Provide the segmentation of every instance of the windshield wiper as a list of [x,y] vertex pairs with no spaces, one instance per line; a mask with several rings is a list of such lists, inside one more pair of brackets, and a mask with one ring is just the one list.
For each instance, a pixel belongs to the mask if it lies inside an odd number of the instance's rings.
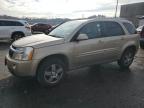
[[62,38],[62,37],[54,35],[50,35],[49,33],[49,36],[60,38]]

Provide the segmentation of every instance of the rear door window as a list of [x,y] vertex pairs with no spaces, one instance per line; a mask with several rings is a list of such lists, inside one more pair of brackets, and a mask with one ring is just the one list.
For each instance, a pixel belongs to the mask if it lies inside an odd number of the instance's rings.
[[4,25],[7,26],[16,26],[15,22],[11,21],[4,21]]
[[15,22],[15,26],[25,26],[23,24],[19,22]]
[[125,33],[123,29],[119,23],[110,21],[105,21],[101,22],[102,27],[101,25],[102,35],[104,37],[117,36],[124,35]]

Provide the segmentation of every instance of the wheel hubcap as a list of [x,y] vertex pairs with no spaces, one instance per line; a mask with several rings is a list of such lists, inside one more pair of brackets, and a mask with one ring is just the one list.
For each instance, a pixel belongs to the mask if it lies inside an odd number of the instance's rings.
[[133,60],[133,54],[130,52],[126,54],[124,58],[124,64],[127,65],[131,64]]
[[17,40],[23,36],[19,35],[16,35],[14,38],[14,40]]
[[63,67],[61,65],[55,64],[50,65],[46,70],[45,69],[44,76],[45,80],[49,83],[53,83],[51,84],[58,82],[61,78],[63,74]]

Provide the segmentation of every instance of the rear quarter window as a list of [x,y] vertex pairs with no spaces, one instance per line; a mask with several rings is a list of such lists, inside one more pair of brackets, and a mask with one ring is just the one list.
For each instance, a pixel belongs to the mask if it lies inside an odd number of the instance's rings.
[[136,28],[134,27],[135,26],[129,23],[124,22],[123,24],[124,26],[130,34],[135,34],[136,32]]
[[16,26],[25,26],[23,24],[19,22],[15,22]]

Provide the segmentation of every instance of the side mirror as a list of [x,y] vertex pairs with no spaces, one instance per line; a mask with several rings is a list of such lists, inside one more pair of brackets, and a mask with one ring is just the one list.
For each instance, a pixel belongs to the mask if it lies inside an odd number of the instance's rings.
[[88,36],[85,34],[79,34],[77,38],[77,41],[86,40],[88,39]]

